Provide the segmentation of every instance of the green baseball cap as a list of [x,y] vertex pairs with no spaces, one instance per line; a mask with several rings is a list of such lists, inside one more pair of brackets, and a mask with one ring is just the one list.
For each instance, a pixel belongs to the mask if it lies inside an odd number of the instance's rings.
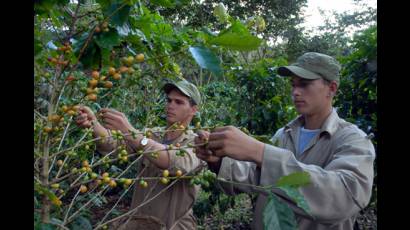
[[308,52],[297,58],[296,62],[288,66],[283,66],[278,68],[278,74],[282,76],[291,76],[295,75],[302,78],[309,79],[317,79],[322,78],[330,81],[335,80],[339,83],[340,78],[339,74],[341,67],[337,60],[330,56],[321,53],[313,52]]
[[176,88],[180,90],[183,94],[190,98],[194,101],[196,105],[200,105],[201,103],[201,96],[199,91],[195,85],[185,80],[180,80],[182,81],[174,82],[170,82],[165,84],[163,88],[164,92],[168,94],[172,89]]

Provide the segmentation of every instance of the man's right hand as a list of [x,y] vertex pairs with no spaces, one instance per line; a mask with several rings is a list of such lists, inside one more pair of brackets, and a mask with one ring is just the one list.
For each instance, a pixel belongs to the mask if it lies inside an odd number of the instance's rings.
[[93,123],[93,122],[97,122],[96,116],[95,115],[89,107],[85,106],[81,106],[79,109],[79,113],[76,118],[76,125],[82,128],[88,128],[92,127]]
[[[203,160],[211,164],[213,164],[220,163],[221,159],[221,157],[215,156],[212,152],[212,151],[207,148],[207,145],[203,145],[195,147],[195,151],[196,155],[199,159]],[[197,132],[198,136],[196,137],[194,141],[196,145],[198,145],[206,143],[209,139],[210,133],[202,130]]]

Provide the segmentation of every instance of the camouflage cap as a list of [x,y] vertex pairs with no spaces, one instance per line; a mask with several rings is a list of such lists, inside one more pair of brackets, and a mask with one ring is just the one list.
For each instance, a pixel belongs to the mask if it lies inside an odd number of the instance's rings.
[[309,79],[317,79],[322,78],[330,81],[335,79],[338,83],[340,79],[339,74],[341,67],[337,60],[330,56],[320,53],[312,52],[308,52],[297,58],[296,62],[288,66],[283,66],[278,68],[278,74],[284,76],[290,76],[295,75],[302,78]]
[[190,98],[194,101],[196,105],[200,105],[201,103],[201,96],[199,91],[195,85],[185,80],[180,80],[182,81],[174,82],[170,82],[165,84],[163,88],[164,92],[168,94],[171,90],[175,88],[179,89],[182,93]]

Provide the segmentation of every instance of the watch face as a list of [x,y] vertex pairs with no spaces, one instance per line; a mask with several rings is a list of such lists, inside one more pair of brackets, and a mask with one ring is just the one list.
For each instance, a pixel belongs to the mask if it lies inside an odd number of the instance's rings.
[[141,141],[141,145],[145,146],[146,144],[147,146],[148,140],[145,136]]

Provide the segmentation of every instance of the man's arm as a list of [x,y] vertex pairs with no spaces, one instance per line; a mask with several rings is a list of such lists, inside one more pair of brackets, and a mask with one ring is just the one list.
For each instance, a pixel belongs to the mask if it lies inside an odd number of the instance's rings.
[[123,113],[110,109],[105,108],[101,110],[101,116],[104,121],[104,127],[111,130],[119,130],[125,135],[126,145],[132,148],[130,149],[137,150],[143,149],[145,153],[144,153],[147,158],[160,169],[165,169],[169,168],[170,164],[170,158],[168,153],[166,149],[166,146],[151,139],[148,139],[148,142],[145,147],[141,145],[141,140],[145,137],[141,134],[137,134],[134,139],[132,132],[137,132],[137,130],[131,125],[126,117]]
[[[255,163],[234,160],[230,158],[224,158],[219,174],[219,176],[233,181],[254,184],[262,186],[271,185],[275,185],[278,179],[283,176],[288,175],[294,172],[305,171],[310,174],[311,184],[299,189],[307,202],[310,208],[312,216],[318,221],[324,223],[329,222],[340,221],[353,215],[366,206],[370,199],[373,180],[373,164],[375,156],[374,148],[370,141],[363,135],[357,132],[346,132],[334,137],[337,142],[332,161],[324,168],[316,165],[300,163],[291,151],[266,144],[263,152],[263,156],[259,169]],[[229,193],[234,193],[240,187],[227,183],[223,183],[224,189]],[[288,202],[295,212],[308,218],[310,217],[292,202]],[[272,191],[285,195],[282,191],[277,189]],[[231,156],[231,153],[227,152],[226,155]]]

